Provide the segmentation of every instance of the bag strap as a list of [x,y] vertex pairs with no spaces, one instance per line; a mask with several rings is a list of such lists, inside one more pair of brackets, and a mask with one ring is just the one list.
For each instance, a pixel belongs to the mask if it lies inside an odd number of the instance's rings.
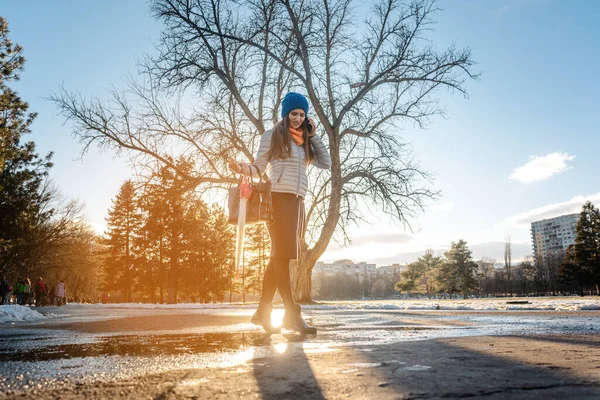
[[256,171],[259,176],[259,182],[263,183],[263,178],[261,172],[260,174],[260,170],[258,166],[251,164],[249,166],[251,169],[252,167],[256,168]]

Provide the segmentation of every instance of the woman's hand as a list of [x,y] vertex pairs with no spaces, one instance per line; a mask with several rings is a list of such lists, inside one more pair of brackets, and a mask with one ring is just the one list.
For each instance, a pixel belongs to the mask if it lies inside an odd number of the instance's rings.
[[315,136],[316,134],[316,127],[315,123],[313,119],[309,117],[307,117],[307,122],[310,127],[308,135],[309,138]]
[[229,157],[227,160],[228,166],[230,170],[237,174],[241,173],[242,169],[242,165],[239,163],[233,158]]

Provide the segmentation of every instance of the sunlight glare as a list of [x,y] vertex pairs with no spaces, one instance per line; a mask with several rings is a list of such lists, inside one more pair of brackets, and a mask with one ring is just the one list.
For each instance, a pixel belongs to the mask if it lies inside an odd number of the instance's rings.
[[278,343],[275,345],[274,346],[275,350],[280,354],[282,354],[287,350],[288,344],[289,343],[285,343],[281,342],[283,343]]

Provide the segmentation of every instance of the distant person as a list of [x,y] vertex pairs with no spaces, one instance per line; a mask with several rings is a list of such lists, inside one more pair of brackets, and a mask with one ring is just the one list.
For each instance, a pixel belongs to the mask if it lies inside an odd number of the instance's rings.
[[55,287],[51,284],[45,284],[46,291],[43,299],[42,302],[44,305],[51,305],[55,304],[54,294],[54,290],[51,288]]
[[58,306],[62,306],[62,305],[66,304],[66,290],[65,285],[63,280],[60,280],[56,287],[54,295],[55,295],[55,300]]
[[4,304],[9,301],[10,297],[10,293],[11,289],[9,284],[5,277],[3,276],[1,281],[0,282],[0,292],[1,302],[0,304]]
[[46,295],[47,289],[42,277],[39,277],[37,281],[34,286],[35,303],[36,307],[38,307],[42,306],[42,303],[43,299]]
[[31,305],[32,299],[32,287],[31,282],[29,278],[25,278],[23,281],[24,288],[22,300],[22,304],[20,305],[27,305],[25,304]]
[[21,278],[19,278],[16,283],[14,287],[15,287],[16,300],[16,304],[21,305],[23,300],[24,286],[24,280]]

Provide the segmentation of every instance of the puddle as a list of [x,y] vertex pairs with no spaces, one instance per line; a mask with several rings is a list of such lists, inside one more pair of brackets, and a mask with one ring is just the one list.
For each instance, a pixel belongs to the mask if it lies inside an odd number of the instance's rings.
[[431,331],[444,329],[439,327],[425,326],[410,326],[384,325],[374,326],[370,326],[346,326],[337,330],[342,331],[362,331],[366,330],[373,331]]
[[348,364],[349,366],[361,368],[374,368],[382,366],[381,362],[372,363],[368,363],[364,362],[366,363],[354,363]]
[[[265,334],[261,332],[245,332],[241,333],[219,333],[188,335],[136,335],[99,337],[96,341],[91,343],[65,344],[37,348],[33,350],[23,351],[9,350],[0,348],[0,362],[13,361],[44,361],[75,358],[80,357],[92,357],[117,355],[124,356],[139,356],[184,355],[207,353],[223,352],[242,349],[248,347],[265,344]],[[289,335],[286,339],[290,342],[302,340],[294,335]]]
[[412,366],[407,366],[399,368],[394,372],[406,371],[415,372],[422,371],[426,371],[432,368],[430,366],[420,365],[410,365]]
[[52,337],[37,336],[34,334],[16,334],[18,335],[4,336],[0,336],[0,343],[3,342],[17,342],[25,340],[28,341],[40,341],[52,339]]

